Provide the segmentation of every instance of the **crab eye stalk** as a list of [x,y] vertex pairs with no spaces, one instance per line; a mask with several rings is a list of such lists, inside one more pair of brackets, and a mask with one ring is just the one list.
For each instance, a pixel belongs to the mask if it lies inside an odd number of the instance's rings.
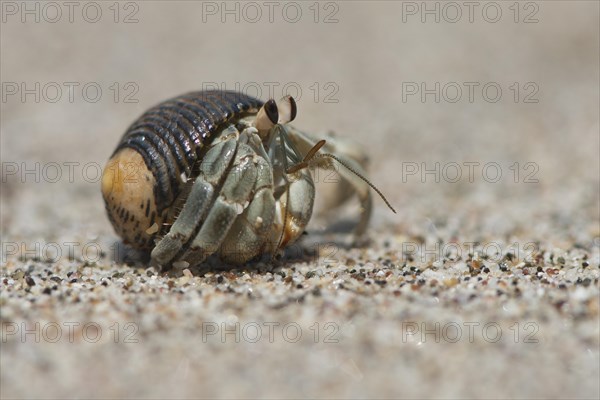
[[282,98],[277,104],[277,107],[279,114],[278,124],[285,124],[290,122],[294,120],[296,116],[297,110],[296,101],[289,95]]
[[294,120],[296,116],[297,110],[296,102],[292,97],[288,95],[279,100],[277,103],[272,99],[268,100],[258,112],[256,118],[254,125],[262,139],[264,140],[269,137],[269,133],[274,126],[286,124]]
[[255,122],[255,127],[259,132],[260,136],[264,139],[267,135],[270,130],[278,123],[279,118],[279,114],[277,105],[273,99],[271,99],[264,104],[260,109],[257,114]]

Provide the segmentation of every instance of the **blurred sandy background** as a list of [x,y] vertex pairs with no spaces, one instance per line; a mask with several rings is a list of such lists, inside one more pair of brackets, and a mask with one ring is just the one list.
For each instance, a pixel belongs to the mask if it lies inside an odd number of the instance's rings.
[[[96,2],[103,15],[96,24],[85,21],[96,14],[86,2],[78,3],[70,23],[65,5],[56,23],[45,22],[56,14],[39,1],[40,23],[20,9],[22,3],[2,2],[1,49],[2,256],[1,311],[3,330],[1,381],[3,398],[88,397],[248,397],[543,398],[597,398],[600,392],[598,380],[599,172],[599,5],[594,1],[496,2],[503,15],[494,24],[495,10],[487,2],[477,3],[471,23],[466,6],[458,23],[447,22],[456,15],[442,3],[426,2],[443,13],[438,24],[430,14],[422,23],[422,2],[323,2],[277,3],[271,24],[267,7],[257,2],[263,16],[253,24],[255,7],[233,2],[226,5],[240,14],[220,16],[224,2]],[[216,83],[228,89],[259,87],[265,101],[272,86],[276,98],[300,88],[296,126],[313,133],[332,131],[363,144],[371,159],[370,176],[399,212],[393,216],[377,198],[369,246],[362,248],[340,247],[333,256],[291,260],[274,268],[262,264],[235,271],[228,277],[204,268],[189,278],[113,263],[110,253],[117,239],[106,217],[96,176],[128,125],[147,108],[167,98]],[[421,253],[404,265],[401,246],[408,242],[432,247],[435,243],[494,242],[502,246],[535,244],[537,264],[531,265],[532,274],[558,272],[534,279],[523,272],[524,255],[508,263],[507,271],[491,261],[484,279],[478,280],[463,261],[434,264]],[[205,322],[297,321],[308,336],[313,322],[333,322],[341,329],[339,344],[318,342],[202,343],[200,331]],[[507,338],[513,323],[534,322],[539,329],[539,343],[471,341],[401,341],[405,321],[446,323],[452,321],[499,322]],[[97,322],[106,328],[100,343],[37,343],[6,331],[22,322]],[[44,252],[23,255],[10,246],[77,242],[75,256],[44,262]],[[109,325],[133,320],[139,328],[136,345],[107,338]],[[315,217],[306,243],[349,243],[345,235],[320,234],[329,222]],[[461,165],[463,177],[456,182],[420,174],[422,166],[435,166]],[[97,243],[107,254],[91,265],[85,263],[83,243]],[[433,87],[440,82],[440,101],[433,95],[407,95],[407,87]],[[481,165],[497,164],[503,176],[495,183],[482,174]],[[491,83],[503,91],[497,103],[485,99],[481,87]],[[103,90],[97,102],[87,100],[81,90],[87,84]],[[58,163],[62,175],[55,184],[46,181],[51,171],[48,163]],[[462,88],[462,98],[452,103],[455,91],[441,92],[450,82]],[[355,275],[361,265],[368,279],[388,281],[384,284],[368,284]],[[22,97],[21,87],[34,88],[39,81],[39,103],[31,93]],[[470,162],[479,162],[472,183],[465,175]],[[39,162],[39,173],[21,176],[23,168],[34,169]],[[471,103],[465,81],[476,84]],[[76,82],[72,102],[66,82]],[[27,284],[24,274],[35,279],[35,287]],[[55,103],[55,85],[63,90]],[[352,220],[351,208],[340,218]],[[406,174],[416,164],[417,175]]]

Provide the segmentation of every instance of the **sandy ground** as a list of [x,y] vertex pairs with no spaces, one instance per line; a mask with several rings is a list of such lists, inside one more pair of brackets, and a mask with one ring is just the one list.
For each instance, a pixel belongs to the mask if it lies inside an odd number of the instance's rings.
[[[26,14],[18,2],[2,2],[1,49],[2,250],[0,287],[1,349],[1,398],[599,398],[599,304],[600,247],[599,206],[599,3],[574,1],[476,3],[472,11],[429,1],[427,7],[440,9],[440,20],[424,12],[422,2],[347,2],[275,4],[271,23],[264,3],[146,2],[77,4],[70,20],[68,7],[60,2],[61,14],[41,3],[32,2],[33,14]],[[105,216],[97,175],[127,126],[146,108],[171,96],[216,85],[267,97],[289,93],[299,98],[296,126],[316,134],[332,130],[361,144],[371,158],[370,176],[399,212],[393,215],[378,198],[367,240],[356,243],[348,232],[357,216],[355,202],[333,215],[315,215],[304,240],[276,262],[262,261],[228,271],[216,259],[196,268],[160,273],[124,251]],[[319,174],[319,200],[335,187],[325,174]]]

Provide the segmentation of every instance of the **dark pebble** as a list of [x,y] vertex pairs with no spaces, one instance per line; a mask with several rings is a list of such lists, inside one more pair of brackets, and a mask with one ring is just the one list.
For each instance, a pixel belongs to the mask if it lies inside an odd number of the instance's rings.
[[351,277],[357,280],[363,281],[366,277],[366,274],[364,273],[355,273],[351,275]]
[[25,280],[28,286],[33,287],[31,286],[35,286],[35,282],[33,278],[31,276],[27,276],[26,275]]
[[585,278],[582,282],[583,286],[588,287],[591,283],[591,279],[589,278]]

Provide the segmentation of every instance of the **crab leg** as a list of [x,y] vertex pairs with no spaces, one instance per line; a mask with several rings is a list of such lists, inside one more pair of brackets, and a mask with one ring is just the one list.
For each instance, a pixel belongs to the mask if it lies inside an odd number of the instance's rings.
[[233,160],[237,146],[237,137],[232,137],[217,144],[208,151],[200,167],[201,173],[196,179],[181,211],[166,236],[161,239],[151,253],[151,258],[160,265],[167,265],[174,261],[179,252],[193,236],[197,229],[204,221],[213,203],[218,185],[226,174]]

